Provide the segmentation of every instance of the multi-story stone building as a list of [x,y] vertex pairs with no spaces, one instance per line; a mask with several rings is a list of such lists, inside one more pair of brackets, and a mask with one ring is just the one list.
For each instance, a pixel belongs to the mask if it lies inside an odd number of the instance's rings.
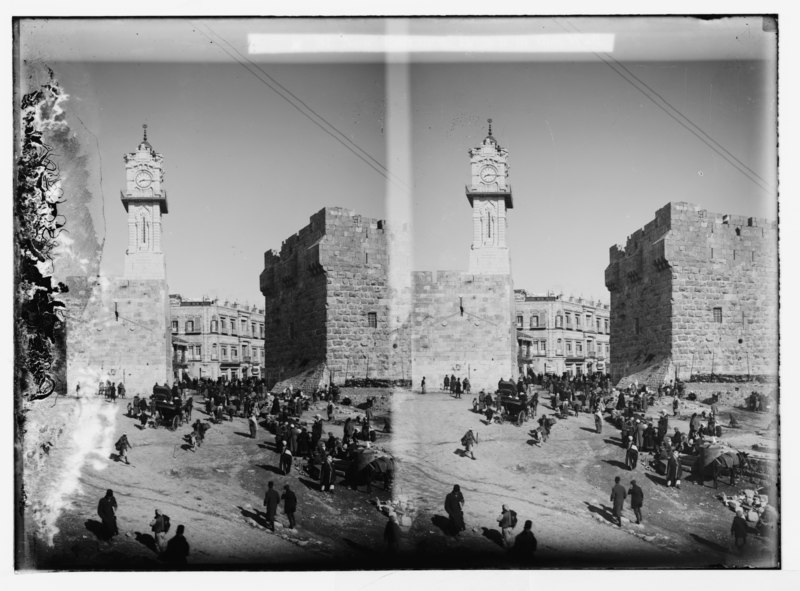
[[180,364],[185,375],[179,377],[216,379],[220,377],[227,379],[263,376],[264,352],[264,311],[254,306],[246,306],[233,302],[220,303],[211,299],[190,300],[176,294],[170,294],[171,331],[175,339],[185,343],[185,356],[178,350],[175,355],[181,355],[181,359],[174,359],[176,365]]
[[518,365],[520,373],[525,373],[529,368],[536,374],[561,374],[565,372],[574,375],[608,371],[609,362],[610,309],[608,304],[572,297],[565,298],[561,295],[530,295],[524,290],[515,290],[516,325],[518,348]]
[[[506,236],[507,211],[513,206],[510,187],[507,183],[507,152],[491,134],[491,125],[488,136],[470,152],[472,180],[465,193],[472,209],[473,240],[469,257],[469,271],[412,272],[401,267],[402,248],[395,248],[405,236],[393,233],[384,221],[364,218],[349,209],[327,207],[311,217],[310,224],[283,242],[280,253],[268,250],[260,280],[266,311],[266,377],[268,385],[290,378],[306,375],[342,383],[349,378],[374,378],[419,383],[424,376],[429,384],[439,383],[446,373],[469,378],[476,387],[493,387],[499,378],[516,374],[516,342],[513,324],[513,287]],[[389,279],[404,272],[406,280],[393,282]]]
[[610,263],[605,272],[605,281],[611,295],[611,374],[617,380],[657,383],[676,377],[686,381],[699,374],[776,377],[778,367],[778,320],[777,223],[758,218],[712,213],[689,203],[673,202],[658,210],[654,220],[628,237],[625,247],[611,246]]
[[169,305],[165,258],[161,242],[162,215],[167,213],[167,194],[163,187],[163,156],[155,151],[148,141],[144,125],[144,136],[136,151],[125,155],[126,187],[121,193],[121,200],[128,216],[128,247],[125,254],[124,277],[95,277],[77,276],[66,279],[70,290],[64,297],[67,308],[67,391],[74,392],[77,385],[81,385],[81,392],[92,393],[101,379],[125,384],[128,392],[138,394],[150,392],[155,382],[164,383],[172,379],[173,348],[168,327]]

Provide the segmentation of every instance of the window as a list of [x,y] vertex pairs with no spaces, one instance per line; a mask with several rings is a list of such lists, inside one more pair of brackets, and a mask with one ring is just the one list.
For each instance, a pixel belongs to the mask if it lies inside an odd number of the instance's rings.
[[577,342],[576,343],[576,354],[581,355],[583,354],[583,343],[579,341]]
[[522,328],[523,326],[523,316],[517,316],[516,318],[517,328]]
[[576,328],[580,328],[581,324],[581,317],[580,315],[576,313],[575,316],[575,322]]
[[538,319],[539,321],[538,315],[532,315],[530,319],[530,328],[537,328],[538,326]]
[[585,325],[587,329],[590,329],[592,325],[592,319],[591,314],[586,314],[586,323]]
[[201,347],[202,346],[198,345],[194,347],[195,354],[194,352],[195,358],[199,360],[202,359],[202,354]]
[[239,347],[233,346],[231,348],[231,353],[232,357],[234,360],[238,360],[238,356],[239,350],[238,352],[238,348]]
[[546,349],[547,351],[546,345],[546,341],[540,341],[540,350],[543,355],[546,354]]
[[568,340],[567,342],[566,340],[566,353],[569,355],[573,354],[572,353],[572,341]]
[[713,310],[713,318],[715,323],[722,323],[722,308],[720,307],[714,307]]
[[215,361],[218,359],[217,345],[216,344],[212,344],[211,351],[211,359]]
[[240,331],[242,335],[246,335],[247,333],[247,322],[245,319],[241,319],[240,323],[241,325],[241,331]]
[[562,339],[557,339],[557,345],[556,354],[559,355],[563,355],[562,343]]
[[375,312],[369,312],[368,315],[368,326],[371,328],[377,328],[377,313]]
[[599,319],[596,319],[596,323],[597,329],[596,329],[598,333],[602,332],[601,329],[601,319],[597,318]]
[[210,332],[214,333],[218,332],[218,320],[216,319],[212,319],[210,325]]
[[634,332],[636,335],[640,334],[640,327],[639,318],[634,318]]
[[227,360],[228,358],[228,347],[222,344],[221,349],[221,356],[223,360]]
[[563,326],[563,318],[561,315],[557,315],[556,318],[556,327],[558,328],[562,328]]
[[259,327],[260,333],[260,337],[263,338],[264,338],[264,324],[260,324]]
[[194,332],[194,321],[190,320],[186,321],[185,328],[185,332],[187,333]]
[[251,323],[251,334],[254,338],[257,334],[256,323]]
[[609,321],[608,319],[604,319],[604,332],[607,333],[609,332]]
[[567,328],[571,328],[571,314],[569,313],[565,313],[566,325]]
[[221,321],[221,331],[223,334],[227,334],[228,329],[227,328],[227,322],[225,318],[222,318]]
[[248,357],[248,346],[243,344],[242,347],[242,356],[245,361]]
[[179,329],[179,324],[177,320],[173,320],[171,324],[172,333],[178,333]]

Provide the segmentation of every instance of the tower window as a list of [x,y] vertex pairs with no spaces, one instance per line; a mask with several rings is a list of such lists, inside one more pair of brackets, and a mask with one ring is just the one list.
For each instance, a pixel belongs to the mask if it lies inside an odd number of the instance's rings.
[[517,328],[522,328],[523,326],[523,316],[517,316],[516,319]]
[[172,333],[178,333],[179,329],[179,324],[177,320],[175,320],[171,322],[172,328]]
[[368,327],[371,328],[377,328],[377,313],[375,312],[369,312],[367,316],[368,316]]
[[713,318],[715,323],[722,323],[722,308],[720,307],[714,307],[713,310]]
[[187,321],[185,326],[186,328],[185,332],[187,333],[194,332],[194,322],[191,320]]
[[538,323],[538,319],[539,321],[538,315],[534,315],[530,317],[530,327],[533,328],[537,328],[539,324]]
[[559,328],[563,327],[563,318],[561,315],[557,315],[556,318],[556,327]]
[[210,331],[214,333],[218,332],[218,322],[216,319],[212,319],[210,325]]

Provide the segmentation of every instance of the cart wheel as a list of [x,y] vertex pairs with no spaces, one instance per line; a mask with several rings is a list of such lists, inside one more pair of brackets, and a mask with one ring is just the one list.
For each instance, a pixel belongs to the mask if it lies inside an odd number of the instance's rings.
[[517,421],[516,422],[517,426],[521,426],[523,424],[527,417],[526,415],[526,411],[523,410],[518,413]]
[[179,427],[180,423],[180,417],[179,415],[175,415],[171,423],[171,430],[175,430]]
[[130,403],[128,403],[127,408],[127,412],[128,416],[133,416],[133,405]]

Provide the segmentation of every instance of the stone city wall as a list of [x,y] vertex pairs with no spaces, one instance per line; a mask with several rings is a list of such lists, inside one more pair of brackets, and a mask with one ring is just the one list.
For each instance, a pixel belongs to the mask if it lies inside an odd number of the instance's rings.
[[424,375],[429,388],[440,387],[444,376],[454,374],[459,378],[469,377],[475,393],[482,387],[494,393],[498,380],[517,376],[516,333],[514,322],[514,301],[513,284],[509,275],[474,275],[456,271],[414,272],[414,305],[412,325],[412,370],[414,388],[418,387]]
[[128,396],[150,394],[155,383],[163,384],[172,380],[172,351],[169,324],[169,300],[167,283],[162,280],[137,280],[77,277],[67,278],[69,291],[64,297],[67,307],[66,321],[67,341],[67,393],[74,394],[79,383],[82,395],[94,395],[100,380],[110,380],[116,383],[124,382]]
[[[606,270],[606,284],[611,294],[611,324],[612,376],[618,379],[664,360],[670,361],[681,379],[688,380],[693,373],[709,373],[749,375],[777,375],[777,296],[777,225],[762,219],[712,213],[688,203],[671,203],[658,211],[655,219],[629,237],[625,248],[611,247],[610,264]],[[721,316],[715,317],[715,307]]]

